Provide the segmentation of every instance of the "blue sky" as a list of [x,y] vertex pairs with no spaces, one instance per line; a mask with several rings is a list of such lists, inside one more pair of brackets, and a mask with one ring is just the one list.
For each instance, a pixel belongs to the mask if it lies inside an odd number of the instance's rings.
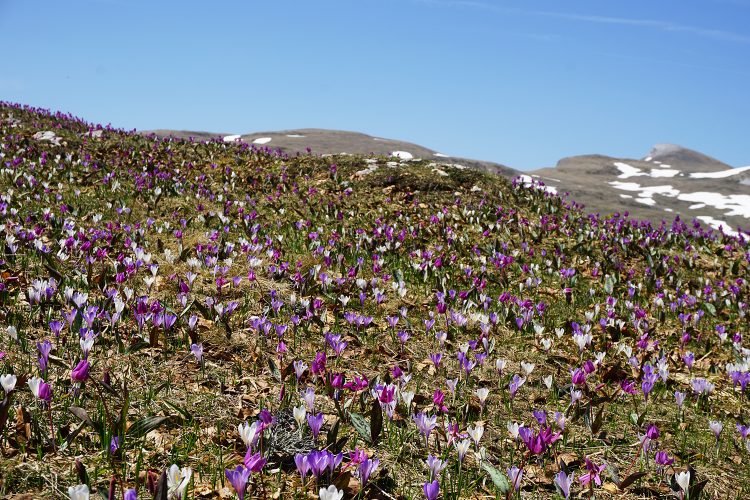
[[129,129],[171,128],[233,133],[311,127],[352,130],[415,142],[452,155],[491,160],[522,169],[552,166],[561,157],[592,152],[627,157],[643,157],[653,143],[672,142],[696,149],[735,166],[750,165],[750,0],[506,1],[417,0],[183,1],[109,0],[53,1],[0,0],[0,99],[70,112],[87,120]]

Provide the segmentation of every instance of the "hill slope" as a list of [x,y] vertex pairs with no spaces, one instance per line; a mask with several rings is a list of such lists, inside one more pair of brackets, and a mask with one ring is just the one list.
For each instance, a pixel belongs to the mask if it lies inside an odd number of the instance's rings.
[[138,498],[231,498],[234,490],[248,498],[330,495],[365,498],[510,497],[515,486],[527,498],[554,498],[556,485],[578,497],[621,498],[668,497],[684,488],[692,498],[746,498],[750,493],[750,443],[746,405],[750,383],[750,351],[747,344],[750,252],[748,242],[680,222],[658,226],[624,217],[587,215],[551,193],[471,169],[383,156],[287,156],[246,144],[158,139],[95,126],[65,115],[0,102],[0,377],[1,496],[59,497],[70,487],[121,498],[127,488],[137,489]]
[[671,221],[676,215],[686,220],[696,219],[705,225],[737,234],[737,229],[750,230],[750,168],[736,169],[704,154],[674,144],[656,144],[644,159],[623,159],[600,155],[585,155],[561,159],[556,166],[525,173],[497,163],[450,157],[419,145],[390,139],[376,138],[362,133],[317,129],[299,129],[238,135],[215,134],[200,132],[161,130],[153,131],[157,136],[202,140],[217,138],[227,141],[241,140],[247,143],[279,150],[292,155],[309,150],[316,154],[358,154],[395,155],[407,159],[420,158],[443,164],[456,164],[501,175],[511,180],[519,175],[524,182],[542,181],[548,190],[555,193],[568,193],[571,199],[583,205],[587,211],[604,214],[627,211],[636,217],[649,220],[657,224],[663,220]]

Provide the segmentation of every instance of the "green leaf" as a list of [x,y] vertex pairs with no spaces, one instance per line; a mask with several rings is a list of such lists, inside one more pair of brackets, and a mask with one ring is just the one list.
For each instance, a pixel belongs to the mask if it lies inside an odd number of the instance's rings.
[[716,316],[716,309],[714,305],[708,302],[704,302],[703,305],[704,309],[712,316]]
[[138,421],[137,421],[130,426],[127,432],[127,436],[137,438],[143,437],[149,432],[157,428],[173,418],[172,414],[165,416],[157,416],[147,417]]
[[328,448],[334,446],[338,438],[339,427],[340,425],[340,420],[337,419],[336,421],[327,432],[327,436],[326,443]]
[[382,430],[383,422],[382,410],[378,400],[373,400],[371,415],[370,420],[370,432],[373,442],[377,442],[379,436]]
[[194,417],[187,409],[165,400],[163,404],[178,412],[183,418],[187,422],[192,422],[194,419]]
[[617,485],[620,490],[624,490],[633,483],[639,479],[647,475],[645,472],[638,472],[631,474],[621,481]]
[[482,467],[489,475],[493,483],[500,493],[504,495],[510,491],[510,484],[508,479],[505,474],[500,471],[490,464],[486,462],[482,463]]
[[614,281],[611,276],[607,275],[605,279],[604,290],[608,295],[612,295],[614,288]]
[[364,416],[357,413],[350,413],[350,417],[351,423],[354,428],[365,441],[372,444],[372,438],[370,426]]
[[268,361],[268,366],[271,373],[274,378],[279,382],[283,381],[282,380],[281,374],[279,369],[277,365],[273,359],[269,358]]

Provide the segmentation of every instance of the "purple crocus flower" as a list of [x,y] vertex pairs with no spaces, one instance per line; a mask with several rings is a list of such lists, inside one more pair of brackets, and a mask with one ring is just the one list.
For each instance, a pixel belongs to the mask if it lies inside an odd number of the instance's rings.
[[79,363],[71,370],[71,379],[76,382],[83,382],[87,379],[89,375],[90,365],[87,359],[79,361]]
[[137,492],[136,490],[131,488],[131,489],[126,490],[123,495],[123,500],[137,500]]
[[674,459],[669,457],[666,451],[662,451],[655,452],[655,461],[657,465],[662,466],[666,466],[674,464]]
[[236,469],[226,469],[224,474],[237,493],[239,500],[244,500],[245,490],[252,471],[239,464]]
[[427,482],[423,484],[423,490],[426,500],[436,500],[438,497],[440,492],[439,481],[435,480],[431,482]]
[[42,379],[38,377],[31,377],[27,383],[35,397],[44,401],[48,403],[51,401],[52,393],[50,385],[48,384]]
[[580,369],[577,369],[572,372],[571,376],[571,380],[574,385],[584,385],[586,381],[586,375],[585,371]]
[[247,469],[252,472],[260,472],[265,465],[267,461],[263,459],[261,453],[252,454],[252,449],[248,449],[243,461],[244,464]]

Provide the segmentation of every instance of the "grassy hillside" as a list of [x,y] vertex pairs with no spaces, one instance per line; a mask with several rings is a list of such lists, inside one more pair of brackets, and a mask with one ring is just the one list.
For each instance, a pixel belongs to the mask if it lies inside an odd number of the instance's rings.
[[349,498],[440,498],[667,497],[747,498],[750,494],[748,395],[750,352],[748,348],[748,244],[684,221],[657,228],[619,215],[604,219],[586,215],[551,194],[468,169],[382,157],[283,155],[243,144],[158,139],[95,126],[69,116],[3,103],[0,107],[0,324],[0,380],[6,390],[0,411],[0,494],[83,498],[83,484],[102,495],[150,497],[245,498]]

